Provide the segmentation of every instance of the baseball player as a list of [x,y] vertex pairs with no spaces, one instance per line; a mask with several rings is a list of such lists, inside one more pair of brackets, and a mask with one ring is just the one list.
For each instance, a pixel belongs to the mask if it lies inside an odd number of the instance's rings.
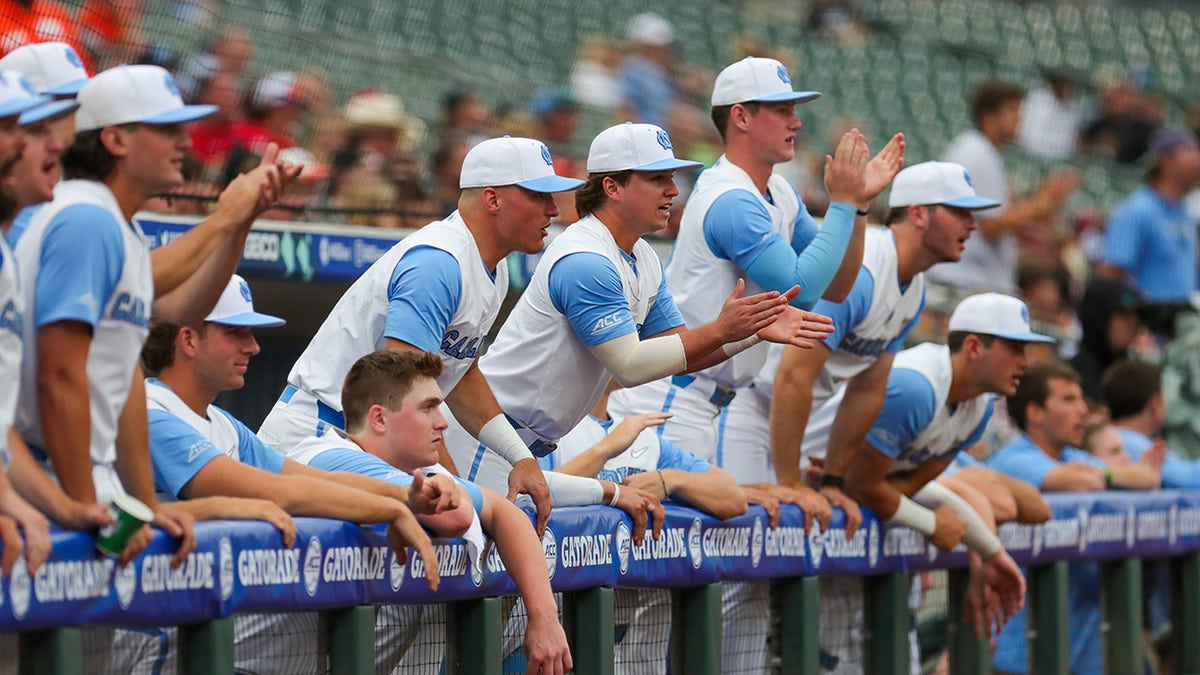
[[1029,362],[1024,349],[1029,342],[1051,343],[1053,339],[1030,331],[1026,304],[1015,298],[995,292],[970,296],[959,303],[950,318],[947,345],[927,343],[898,353],[889,374],[885,398],[879,413],[864,441],[855,449],[846,476],[846,493],[886,520],[916,529],[942,550],[951,550],[961,539],[973,553],[972,572],[981,576],[990,594],[999,600],[1001,612],[990,611],[975,598],[969,616],[981,637],[992,635],[991,617],[997,617],[1001,627],[1023,604],[1024,578],[993,532],[995,522],[985,522],[977,512],[935,480],[950,466],[955,456],[981,439],[992,413],[993,395],[1012,396]]
[[591,144],[588,161],[589,181],[576,193],[577,211],[584,217],[556,238],[547,249],[530,284],[480,364],[498,400],[529,447],[518,454],[469,441],[452,420],[446,446],[467,477],[495,490],[518,459],[544,455],[591,410],[613,378],[629,387],[674,373],[698,370],[720,362],[764,339],[801,345],[825,336],[828,324],[807,320],[811,315],[786,305],[800,289],[741,297],[745,283],[736,283],[715,320],[690,329],[685,327],[666,284],[660,260],[642,236],[665,227],[676,194],[673,171],[699,168],[699,163],[675,159],[668,133],[654,125],[625,123],[602,131]]
[[[455,535],[462,533],[471,514],[431,514],[428,502],[446,494],[439,506],[453,506],[454,485],[444,476],[413,484],[413,489],[360,476],[322,472],[290,460],[263,443],[230,414],[211,404],[220,392],[241,388],[249,360],[259,350],[252,333],[253,327],[282,325],[283,319],[255,312],[247,282],[235,274],[206,321],[197,328],[154,322],[143,352],[144,367],[158,377],[148,381],[147,400],[151,452],[156,486],[169,499],[187,500],[215,496],[267,498],[292,515],[334,518],[361,523],[388,522],[389,536],[401,558],[407,545],[415,546],[425,560],[433,560],[433,548],[408,508],[433,527],[450,527]],[[316,613],[238,615],[235,623],[237,668],[251,672],[317,673],[320,657]],[[430,587],[437,587],[437,566],[425,566]],[[283,633],[302,638],[301,644],[278,639]]]
[[[755,381],[724,413],[728,442],[736,437],[749,472],[767,473],[772,463],[777,483],[791,487],[801,486],[800,455],[803,438],[805,456],[825,457],[826,444],[830,448],[822,490],[833,504],[847,511],[847,536],[852,536],[862,518],[857,505],[839,490],[849,453],[863,439],[882,402],[892,361],[924,307],[924,270],[938,262],[957,259],[975,226],[971,211],[997,205],[975,196],[965,169],[951,163],[927,162],[900,170],[891,186],[887,227],[866,232],[862,268],[847,300],[837,303],[820,300],[814,310],[832,317],[836,330],[827,342],[813,350],[779,350]],[[827,615],[852,617],[862,600],[857,578],[822,578],[822,603]],[[822,650],[840,654],[847,650],[837,645],[848,636],[840,635],[833,620],[822,623]],[[842,659],[842,672],[852,672],[856,665],[851,656]],[[845,389],[842,404],[830,401],[840,386]],[[839,603],[849,603],[847,610],[828,611]]]
[[[679,234],[665,275],[684,321],[693,326],[713,319],[719,309],[710,298],[726,294],[743,278],[751,290],[784,291],[797,284],[802,290],[791,304],[808,311],[823,294],[836,301],[846,298],[861,264],[868,202],[888,186],[903,162],[904,139],[898,133],[871,162],[864,137],[855,130],[844,135],[834,157],[827,159],[826,181],[832,203],[820,228],[809,214],[798,193],[773,167],[794,157],[794,140],[800,125],[794,106],[817,99],[819,92],[794,91],[786,68],[775,59],[748,57],[725,68],[716,79],[711,99],[713,120],[725,143],[725,152],[715,165],[701,174],[683,212]],[[716,366],[614,392],[610,408],[621,417],[657,410],[674,413],[659,429],[659,435],[721,467],[740,467],[733,476],[743,483],[763,482],[765,477],[749,477],[730,454],[717,418],[740,389],[748,386],[766,361],[768,345],[757,345]],[[733,581],[722,588],[727,597],[755,595],[761,607],[745,612],[744,620],[726,615],[722,632],[742,644],[723,651],[723,671],[762,670],[767,662],[768,585]],[[799,497],[806,512],[823,509],[819,495],[802,488]]]
[[[542,531],[550,509],[548,489],[539,467],[516,434],[475,361],[508,291],[508,270],[502,262],[510,252],[538,253],[551,219],[558,214],[552,194],[576,189],[583,181],[555,175],[547,146],[533,139],[504,137],[484,141],[471,149],[464,160],[460,180],[459,210],[403,239],[364,273],[341,298],[290,372],[284,393],[260,428],[261,439],[287,453],[302,439],[345,428],[341,407],[341,385],[346,372],[358,357],[382,348],[423,350],[441,354],[446,365],[438,383],[452,412],[471,436],[514,457],[514,470],[504,491],[514,498],[517,492],[528,492],[538,507],[538,531]],[[458,468],[448,456],[442,458],[453,471]]]
[[[293,451],[294,460],[328,471],[357,473],[405,485],[415,472],[447,473],[438,463],[441,454],[442,434],[447,424],[439,406],[442,397],[436,381],[442,373],[442,360],[435,353],[386,349],[363,356],[354,363],[346,377],[342,393],[348,436],[329,434],[304,440]],[[472,527],[480,525],[496,543],[500,556],[516,585],[527,610],[528,622],[524,635],[524,648],[528,661],[526,673],[563,673],[571,669],[572,662],[545,568],[540,545],[525,513],[496,493],[459,480],[470,496],[463,495],[464,503],[473,503],[479,516]],[[438,620],[441,606],[390,606],[381,606],[377,621],[376,672],[391,672],[417,634],[416,628],[432,628],[439,638],[435,642],[444,643],[444,620]],[[477,550],[471,564],[481,563]]]

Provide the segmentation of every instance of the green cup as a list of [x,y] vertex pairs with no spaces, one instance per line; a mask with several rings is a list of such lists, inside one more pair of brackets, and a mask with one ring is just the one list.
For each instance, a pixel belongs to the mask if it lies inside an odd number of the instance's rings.
[[154,515],[151,509],[138,499],[123,493],[115,494],[109,506],[109,512],[113,522],[101,528],[96,537],[95,546],[101,552],[111,557],[119,557],[124,550],[130,538],[144,525],[153,521]]

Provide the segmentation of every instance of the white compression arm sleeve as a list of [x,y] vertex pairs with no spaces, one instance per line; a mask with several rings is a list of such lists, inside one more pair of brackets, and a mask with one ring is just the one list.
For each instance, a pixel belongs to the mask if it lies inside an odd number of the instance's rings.
[[927,536],[931,536],[936,531],[936,517],[933,511],[917,503],[905,496],[901,495],[899,504],[893,516],[886,522],[907,526]]
[[550,471],[544,472],[554,506],[584,506],[601,504],[603,500],[603,487],[599,480],[593,478],[589,478]]
[[931,481],[914,495],[914,500],[931,507],[950,506],[955,509],[964,524],[963,542],[967,547],[981,555],[984,559],[989,559],[1002,548],[1002,544],[975,509],[967,502],[949,488],[935,481]]
[[534,458],[528,447],[522,440],[504,414],[499,414],[487,422],[480,430],[478,437],[479,442],[506,459],[509,463],[514,465],[521,460]]
[[632,387],[681,372],[687,365],[683,344],[679,334],[673,334],[640,341],[636,333],[630,333],[593,346],[589,349],[624,387]]

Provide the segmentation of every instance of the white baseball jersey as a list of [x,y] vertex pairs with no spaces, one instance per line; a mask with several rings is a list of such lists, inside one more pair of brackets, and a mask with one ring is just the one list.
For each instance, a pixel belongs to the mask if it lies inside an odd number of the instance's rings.
[[949,346],[925,343],[901,352],[896,356],[889,378],[887,396],[876,422],[866,439],[874,448],[896,459],[890,473],[906,472],[930,461],[941,459],[949,460],[967,445],[971,444],[981,436],[992,406],[993,394],[985,393],[959,403],[952,408],[947,403],[953,375]]
[[[396,244],[376,262],[346,291],[288,374],[288,384],[302,392],[296,398],[276,405],[289,413],[272,411],[259,434],[278,448],[288,452],[295,443],[319,430],[313,398],[328,409],[341,412],[342,381],[356,359],[385,347],[388,335],[411,343],[424,342],[395,331],[396,313],[389,317],[389,306],[398,267],[406,254],[423,246],[446,252],[457,262],[460,292],[456,301],[452,296],[438,302],[458,302],[455,307],[441,308],[450,316],[448,325],[438,326],[433,342],[413,346],[440,354],[445,367],[437,382],[443,393],[452,391],[476,358],[508,292],[508,269],[503,263],[498,266],[494,278],[485,267],[474,237],[457,211],[444,220],[429,224]],[[421,289],[419,293],[429,300],[443,297],[432,289]],[[434,312],[421,312],[425,319]]]
[[662,270],[655,252],[647,242],[638,240],[634,246],[634,258],[654,263],[641,265],[637,273],[623,255],[606,226],[594,217],[587,217],[572,225],[547,248],[536,273],[502,328],[495,342],[481,359],[480,365],[502,409],[512,418],[545,441],[553,442],[565,435],[591,410],[602,395],[612,375],[576,335],[566,316],[555,307],[549,289],[548,274],[557,261],[573,253],[589,252],[604,255],[618,271],[627,303],[635,323],[641,327],[655,302],[662,278]]
[[19,381],[21,371],[23,298],[19,295],[15,256],[4,239],[0,236],[0,381],[10,383],[0,388],[0,466],[7,470],[9,460],[6,440],[8,430],[12,426],[16,412],[18,387],[11,384]]
[[[801,206],[795,190],[782,176],[773,173],[768,181],[770,201],[760,192],[751,179],[740,167],[722,157],[716,164],[701,174],[682,214],[680,228],[666,271],[667,282],[686,325],[695,327],[713,321],[720,313],[723,304],[718,300],[729,297],[740,278],[746,281],[745,296],[763,292],[735,262],[715,256],[704,236],[704,218],[715,199],[732,190],[744,190],[755,196],[768,213],[775,227],[785,241],[790,241]],[[765,362],[767,345],[759,344],[699,373],[725,388],[743,387],[749,384]]]
[[[93,318],[93,332],[87,360],[91,428],[90,453],[93,465],[111,466],[114,461],[118,417],[127,397],[142,345],[148,333],[150,311],[154,296],[152,272],[146,239],[139,225],[125,219],[113,194],[103,183],[72,179],[56,185],[54,201],[44,207],[34,216],[16,248],[20,283],[26,306],[23,335],[35,336],[40,322],[53,323],[58,316],[39,317],[39,308],[57,299],[38,297],[39,286],[48,290],[56,287],[59,279],[40,279],[46,259],[43,254],[44,240],[49,230],[62,224],[57,217],[70,207],[90,206],[89,214],[97,217],[90,227],[119,229],[120,248],[114,251],[113,262],[118,271],[108,297],[97,297],[91,290],[68,300]],[[17,424],[24,438],[32,445],[40,448],[44,443],[36,393],[37,339],[26,339],[24,345],[20,398],[18,403]],[[109,486],[97,485],[98,497],[104,499]]]

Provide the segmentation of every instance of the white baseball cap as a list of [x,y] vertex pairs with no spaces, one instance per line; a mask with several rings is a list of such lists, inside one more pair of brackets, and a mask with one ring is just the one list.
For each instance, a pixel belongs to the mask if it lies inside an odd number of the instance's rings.
[[36,91],[40,94],[55,96],[75,96],[89,79],[87,71],[80,56],[69,44],[62,42],[45,42],[21,46],[0,59],[0,69],[17,71],[27,76]]
[[251,291],[247,282],[240,275],[234,274],[230,280],[210,314],[206,317],[205,321],[224,325],[248,327],[271,327],[284,325],[286,321],[281,318],[256,312],[253,307]]
[[948,162],[928,161],[905,168],[898,173],[893,181],[888,203],[889,207],[941,204],[973,210],[991,208],[1001,205],[999,201],[976,196],[969,172],[961,165]]
[[557,175],[554,170],[552,157],[546,144],[534,139],[506,136],[483,141],[471,149],[464,159],[460,175],[460,189],[515,185],[538,193],[555,193],[573,190],[583,185],[584,181]]
[[173,77],[162,67],[150,65],[116,66],[98,74],[82,87],[77,96],[80,106],[76,119],[76,133],[117,125],[133,123],[156,124],[171,124],[194,121],[213,114],[218,108],[213,105],[185,105]]
[[632,16],[627,26],[626,35],[632,42],[661,47],[671,45],[674,41],[674,31],[670,22],[658,14],[651,12],[645,12]]
[[1024,342],[1054,343],[1055,338],[1032,332],[1030,325],[1030,315],[1025,303],[1015,297],[993,292],[969,296],[961,300],[949,318],[949,332],[965,332],[988,335]]
[[47,97],[36,94],[32,86],[25,76],[16,71],[0,70],[0,118],[7,118],[19,115],[18,124],[24,125],[45,119],[61,111],[46,113],[32,114],[47,106],[55,106],[58,102],[53,102]]
[[587,163],[587,172],[592,173],[605,173],[629,170],[643,172],[674,170],[689,170],[703,167],[702,163],[674,158],[670,137],[666,131],[656,125],[627,122],[609,128],[599,133],[591,143]]
[[802,103],[811,101],[821,96],[821,92],[811,91],[793,91],[791,78],[786,68],[778,60],[750,56],[726,67],[717,75],[710,104],[715,107],[748,102],[767,102],[790,101]]

